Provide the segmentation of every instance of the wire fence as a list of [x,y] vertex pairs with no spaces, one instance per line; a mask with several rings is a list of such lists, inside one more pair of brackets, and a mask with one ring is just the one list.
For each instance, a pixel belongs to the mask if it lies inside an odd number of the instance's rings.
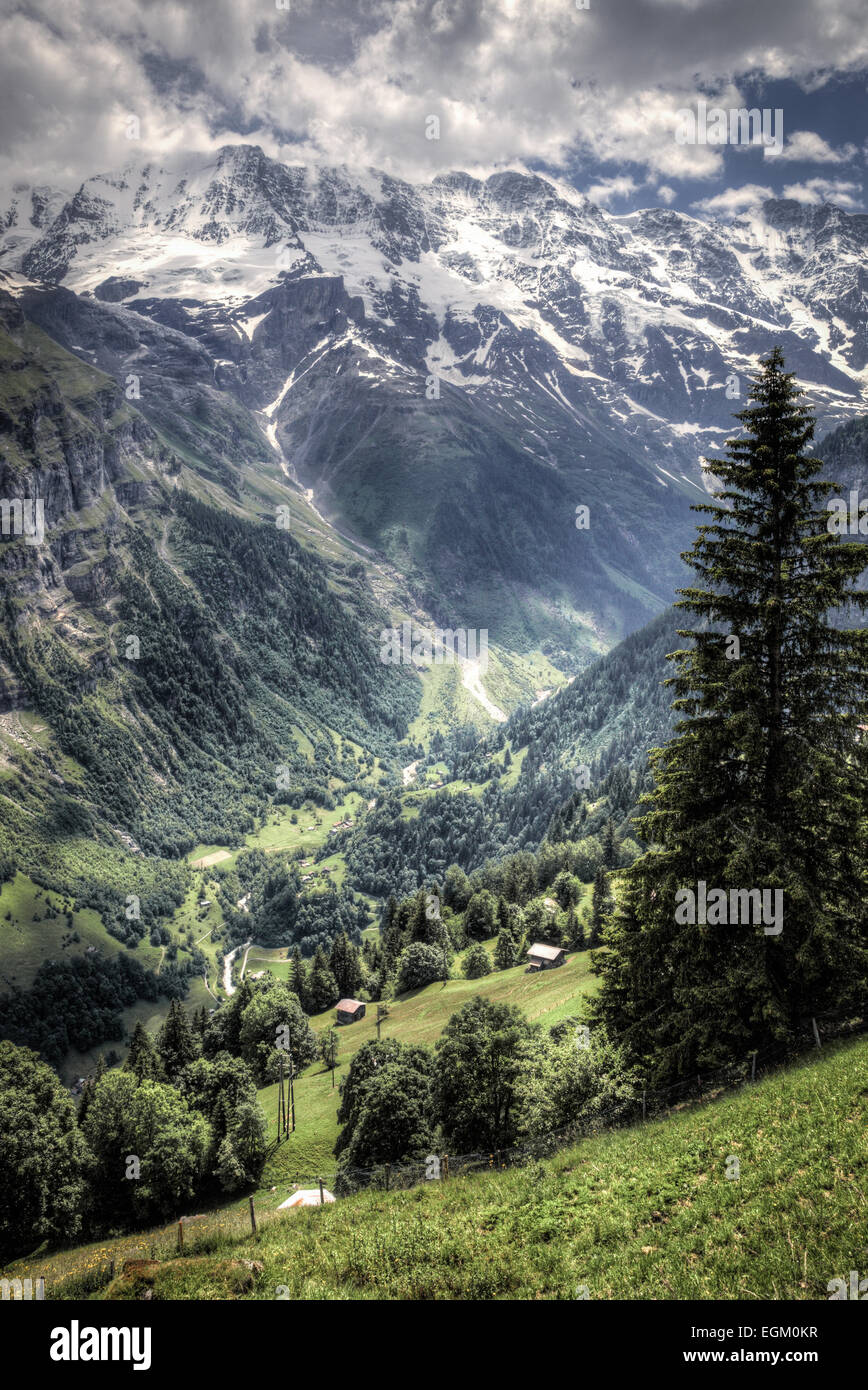
[[[329,1199],[335,1192],[339,1197],[370,1189],[389,1191],[407,1190],[429,1181],[446,1182],[475,1173],[499,1171],[540,1162],[560,1150],[596,1134],[656,1120],[697,1102],[701,1104],[726,1092],[737,1090],[811,1054],[798,1040],[751,1052],[739,1062],[688,1077],[664,1089],[647,1089],[619,1096],[611,1106],[591,1109],[567,1127],[508,1146],[492,1147],[462,1154],[430,1154],[420,1161],[356,1168],[341,1166],[283,1177],[279,1191],[212,1212],[183,1217],[159,1229],[135,1233],[116,1240],[30,1262],[19,1262],[17,1276],[44,1277],[47,1298],[79,1297],[107,1286],[128,1260],[149,1261],[179,1254],[205,1254],[227,1241],[254,1234],[290,1214],[280,1205],[304,1185],[310,1188],[311,1205]],[[861,1009],[848,1014],[818,1015],[805,1029],[804,1042],[818,1048],[868,1031],[868,1011]]]
[[[647,1089],[619,1096],[611,1107],[592,1107],[567,1127],[505,1147],[495,1147],[459,1155],[431,1155],[421,1162],[364,1169],[338,1166],[330,1176],[341,1196],[373,1186],[386,1190],[413,1187],[423,1181],[460,1176],[474,1172],[522,1166],[546,1158],[569,1145],[602,1132],[660,1119],[687,1105],[712,1099],[723,1092],[737,1089],[811,1054],[796,1038],[792,1042],[750,1052],[744,1059],[712,1071],[698,1072],[664,1089]],[[817,1015],[805,1031],[804,1040],[820,1050],[824,1044],[868,1031],[868,1010],[861,1008],[853,1013]]]

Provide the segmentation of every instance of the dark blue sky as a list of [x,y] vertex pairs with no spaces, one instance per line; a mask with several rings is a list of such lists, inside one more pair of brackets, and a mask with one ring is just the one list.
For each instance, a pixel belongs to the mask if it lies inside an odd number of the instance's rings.
[[[766,157],[762,148],[721,145],[721,170],[710,178],[671,177],[663,181],[674,196],[663,199],[654,196],[658,183],[647,183],[648,167],[637,161],[598,160],[587,150],[575,153],[560,171],[545,161],[533,162],[539,170],[562,174],[583,192],[602,181],[630,177],[639,187],[622,195],[614,194],[606,203],[613,212],[625,212],[662,202],[683,212],[697,212],[697,205],[706,203],[728,190],[756,187],[769,190],[773,197],[794,196],[801,201],[833,201],[850,211],[866,211],[866,153],[868,149],[868,72],[832,76],[821,87],[809,91],[791,79],[742,78],[739,87],[745,108],[783,112],[779,121],[784,143],[784,158]],[[807,132],[820,137],[829,150],[803,138],[791,147],[792,136]],[[791,157],[801,147],[813,157]],[[716,102],[712,91],[707,97],[709,109]],[[698,110],[695,100],[685,109]]]

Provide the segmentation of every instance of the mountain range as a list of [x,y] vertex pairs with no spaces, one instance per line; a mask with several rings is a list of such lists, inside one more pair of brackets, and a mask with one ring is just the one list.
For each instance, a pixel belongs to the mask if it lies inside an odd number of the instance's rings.
[[542,648],[562,670],[583,662],[666,607],[683,573],[678,556],[694,531],[690,504],[704,499],[712,460],[729,435],[760,353],[779,342],[825,434],[867,408],[868,326],[865,268],[868,216],[774,199],[732,222],[714,222],[659,208],[616,217],[558,179],[509,169],[479,180],[457,171],[416,185],[379,171],[283,166],[252,145],[234,145],[211,156],[177,156],[163,167],[137,163],[68,191],[20,184],[0,196],[0,280],[29,322],[83,362],[114,379],[164,451],[194,470],[203,487],[262,519],[286,487],[296,522],[324,519],[337,543],[349,542],[370,571],[399,577],[410,609],[442,625],[486,629],[501,648],[523,654]]

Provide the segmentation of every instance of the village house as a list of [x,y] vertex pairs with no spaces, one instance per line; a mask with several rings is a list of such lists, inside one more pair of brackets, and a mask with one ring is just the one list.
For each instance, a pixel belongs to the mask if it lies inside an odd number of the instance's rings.
[[363,1002],[352,999],[343,999],[338,1002],[336,1009],[337,1024],[348,1024],[359,1020],[365,1016],[366,1007]]
[[527,952],[529,960],[528,973],[562,965],[566,959],[565,951],[561,948],[538,943],[534,943]]

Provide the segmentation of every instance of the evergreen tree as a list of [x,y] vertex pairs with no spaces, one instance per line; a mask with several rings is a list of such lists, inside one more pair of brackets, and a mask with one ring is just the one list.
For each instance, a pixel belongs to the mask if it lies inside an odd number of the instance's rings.
[[187,1014],[178,1000],[171,1000],[168,1016],[158,1034],[156,1049],[167,1077],[171,1082],[183,1068],[197,1057],[199,1048]]
[[439,891],[432,890],[419,892],[412,901],[409,923],[409,940],[432,945],[436,945],[441,938],[441,907],[442,899]]
[[105,1075],[107,1070],[104,1056],[101,1052],[98,1058],[97,1066],[93,1077],[86,1080],[83,1087],[77,1111],[77,1122],[81,1127],[87,1114],[93,1094],[93,1089],[96,1083]]
[[259,1177],[266,1158],[267,1148],[267,1123],[261,1107],[254,1096],[241,1102],[237,1107],[228,1129],[228,1134],[237,1160],[242,1168],[245,1182],[253,1181]]
[[565,933],[570,950],[583,951],[587,945],[583,923],[576,911],[575,907],[571,906],[568,911],[565,928]]
[[399,958],[403,946],[402,933],[398,918],[398,902],[394,895],[390,895],[383,913],[381,921],[381,941],[389,969],[393,967]]
[[301,955],[300,949],[297,944],[292,951],[291,962],[288,980],[289,987],[296,995],[303,1010],[307,1013],[311,1012],[308,982],[308,969]]
[[588,944],[592,948],[599,946],[602,938],[602,929],[612,907],[612,897],[609,876],[605,868],[601,866],[597,871],[594,880],[592,895],[591,920]]
[[219,1144],[214,1172],[222,1188],[226,1191],[233,1191],[244,1185],[245,1178],[244,1171],[230,1139],[226,1135]]
[[[865,846],[868,745],[857,729],[868,721],[868,635],[845,625],[848,613],[865,608],[868,597],[855,589],[867,552],[835,535],[825,504],[830,485],[819,480],[823,464],[808,451],[815,427],[777,348],[764,361],[747,409],[737,415],[744,434],[728,442],[726,459],[709,461],[721,484],[710,503],[695,509],[709,516],[686,559],[699,577],[695,587],[683,590],[678,607],[692,614],[697,624],[680,632],[692,645],[674,653],[676,736],[651,759],[657,781],[638,831],[651,849],[627,871],[627,894],[599,965],[603,977],[597,1012],[616,1038],[657,1082],[744,1057],[753,1048],[800,1035],[811,1016],[856,1004],[868,983]],[[699,910],[701,882],[716,898],[707,915]]]
[[342,997],[354,997],[361,984],[361,969],[358,949],[350,941],[345,932],[341,932],[333,941],[329,959],[329,966],[335,978],[339,992]]
[[504,932],[511,933],[512,929],[512,923],[510,918],[509,905],[503,896],[499,896],[497,902],[497,911],[496,922],[498,934]]
[[503,970],[511,968],[517,963],[516,956],[516,946],[508,929],[500,928],[494,950],[494,965],[497,970]]
[[311,1013],[322,1012],[334,1006],[340,997],[337,982],[329,967],[328,960],[322,947],[318,947],[315,953],[309,977],[308,988]]
[[160,1056],[150,1035],[139,1020],[136,1024],[130,1044],[129,1052],[123,1069],[133,1073],[139,1081],[144,1079],[159,1080],[163,1079],[163,1068]]
[[606,822],[603,834],[603,862],[607,869],[617,869],[619,860],[619,848],[614,821],[610,816]]

